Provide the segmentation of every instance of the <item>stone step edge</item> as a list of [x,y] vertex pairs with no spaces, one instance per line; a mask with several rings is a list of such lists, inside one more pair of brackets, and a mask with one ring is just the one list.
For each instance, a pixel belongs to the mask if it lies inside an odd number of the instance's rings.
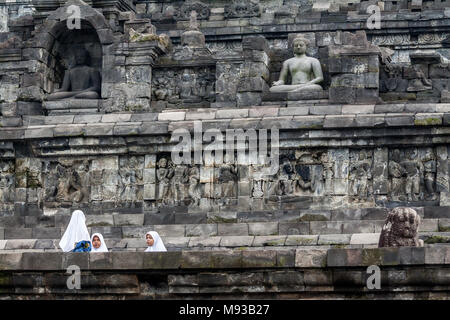
[[[254,247],[277,246],[310,246],[333,245],[374,245],[378,244],[380,233],[355,233],[353,234],[331,234],[309,235],[258,236],[221,236],[187,237],[162,237],[163,241],[167,248],[194,247]],[[8,240],[0,240],[0,250],[33,249],[58,249],[60,239],[12,239]],[[111,248],[146,248],[145,242],[143,238],[105,238],[106,245]],[[444,240],[450,243],[450,232],[420,232],[418,238],[429,239]]]
[[[371,233],[363,230],[371,228],[375,233],[380,232],[385,220],[338,220],[334,221],[271,222],[225,223],[172,224],[160,225],[104,225],[86,224],[90,233],[100,232],[101,233],[107,233],[115,229],[120,229],[121,234],[128,234],[134,231],[141,232],[143,237],[146,232],[151,230],[159,232],[161,236],[172,235],[189,237],[202,236],[226,236],[230,234],[237,236],[266,236],[287,235],[288,230],[297,228],[299,233],[304,235],[317,234],[311,228],[315,229],[317,228],[323,231],[341,229],[341,233],[333,233],[336,234],[347,234],[346,229],[359,229],[362,231],[349,233]],[[29,234],[29,236],[20,239],[45,239],[38,236],[40,232],[44,235],[51,231],[56,232],[59,228],[58,236],[62,236],[65,232],[66,226],[54,227],[41,227],[40,226],[19,228],[11,227],[0,228],[0,240],[7,240],[18,239],[9,235],[12,234]],[[450,218],[441,218],[439,219],[422,219],[419,228],[419,232],[443,232],[450,231]],[[284,232],[282,228],[288,229]]]
[[0,253],[0,269],[9,271],[30,270],[64,270],[71,265],[78,265],[83,271],[92,270],[135,270],[194,269],[230,269],[253,268],[311,268],[376,266],[383,267],[395,266],[396,270],[401,265],[445,265],[446,270],[450,264],[450,246],[445,246],[433,247],[367,248],[359,249],[321,249],[265,250],[257,250],[247,251],[243,250],[217,251],[188,251],[166,252],[124,252],[90,253],[36,252],[12,253]]

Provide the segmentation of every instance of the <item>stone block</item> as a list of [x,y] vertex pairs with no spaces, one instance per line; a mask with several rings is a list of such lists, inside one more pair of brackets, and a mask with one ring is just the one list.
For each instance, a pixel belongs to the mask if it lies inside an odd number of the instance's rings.
[[137,226],[141,225],[142,226],[144,222],[144,214],[115,214],[117,215],[113,215],[114,223],[115,226]]
[[346,245],[350,244],[351,235],[347,234],[323,234],[325,235],[320,235],[318,241],[318,245]]
[[31,228],[5,228],[4,234],[4,238],[7,239],[31,239],[33,236],[33,229]]
[[302,249],[297,249],[296,252],[295,266],[302,268],[322,268],[326,266],[327,256],[327,249],[310,249],[306,250]]
[[37,271],[46,270],[61,270],[63,261],[63,256],[68,253],[54,252],[49,252],[45,253],[39,252],[23,252],[22,259],[20,269],[25,270],[33,270]]
[[192,237],[190,238],[188,246],[191,247],[218,247],[220,243],[222,237],[218,237],[210,236],[208,237]]
[[366,245],[372,244],[374,245],[378,245],[380,234],[378,233],[356,233],[351,235],[350,244],[353,245],[361,245],[359,244]]
[[440,231],[439,228],[438,221],[440,220],[436,219],[422,219],[418,229],[419,232],[436,232]]
[[[36,241],[33,249],[57,249],[57,248],[54,244],[54,240],[48,239],[37,239]],[[59,242],[59,238],[57,241]]]
[[181,264],[181,260],[182,254],[181,252],[148,252],[143,254],[143,269],[176,269],[180,268]]
[[315,235],[290,235],[286,237],[285,245],[288,246],[313,246],[317,245],[318,240],[319,236]]
[[375,227],[373,221],[347,221],[342,224],[342,233],[346,234],[359,233],[371,233],[375,232]]
[[253,240],[254,242],[254,237],[252,236],[223,236],[221,237],[220,246],[223,247],[247,247],[252,246]]
[[65,268],[66,270],[69,266],[74,265],[78,266],[81,270],[85,270],[89,269],[89,253],[87,252],[64,252],[62,255],[62,261],[61,268],[65,270]]
[[91,227],[93,227],[114,226],[114,216],[112,215],[87,215],[86,218],[86,226]]
[[262,223],[249,223],[248,225],[249,231],[249,235],[259,236],[270,235],[277,235],[278,233],[278,223],[276,222],[264,222]]
[[340,115],[342,112],[342,106],[340,105],[326,105],[322,106],[320,105],[317,105],[309,107],[309,113],[312,115]]
[[153,230],[153,226],[149,225],[144,225],[146,226],[125,226],[121,227],[122,232],[122,236],[125,238],[138,238],[142,240],[146,238],[145,237],[146,233]]
[[355,125],[355,115],[329,115],[325,116],[324,124],[324,128],[342,128],[351,127]]
[[308,222],[301,222],[297,223],[293,222],[279,222],[279,226],[278,233],[280,235],[305,235],[309,234],[310,223]]
[[218,228],[217,224],[200,224],[198,225],[186,225],[186,236],[189,237],[202,237],[217,236],[218,234]]
[[92,227],[91,230],[91,235],[95,233],[100,233],[105,238],[118,238],[116,239],[122,238],[122,228],[120,227]]
[[185,112],[163,112],[158,115],[158,121],[181,121],[185,120]]
[[20,270],[22,267],[22,259],[23,253],[9,253],[7,254],[0,254],[0,270]]
[[185,235],[185,225],[155,225],[154,227],[154,231],[158,232],[158,234],[162,237],[184,237]]
[[358,114],[355,119],[355,125],[358,127],[380,127],[384,125],[385,123],[385,117],[384,115],[370,114]]
[[113,267],[115,269],[120,269],[139,270],[143,268],[143,265],[144,257],[146,253],[144,252],[115,252],[112,257]]
[[276,258],[276,251],[256,250],[250,251],[242,251],[242,268],[265,268],[276,267],[277,263]]
[[181,265],[180,265],[182,269],[194,269],[207,268],[211,266],[211,258],[212,254],[211,252],[201,251],[182,251],[181,256]]
[[62,236],[61,233],[61,228],[33,228],[32,237],[32,238],[39,239],[58,239]]
[[426,247],[425,250],[425,264],[444,264],[447,251],[447,248],[444,246],[436,246],[432,247]]
[[393,114],[386,114],[385,118],[385,122],[387,126],[410,126],[414,125],[414,115],[402,114],[397,114],[391,113]]
[[342,108],[342,114],[369,114],[374,113],[374,111],[375,105],[343,105]]
[[277,266],[279,267],[283,267],[290,268],[295,267],[295,255],[296,257],[295,249],[290,249],[286,250],[277,250]]
[[342,233],[342,228],[343,224],[342,222],[332,221],[311,221],[310,224],[310,230],[311,234],[338,234]]
[[168,248],[187,248],[189,243],[190,238],[188,237],[166,237],[162,239],[167,249]]
[[284,246],[286,239],[287,236],[255,236],[252,246],[256,247],[261,246]]

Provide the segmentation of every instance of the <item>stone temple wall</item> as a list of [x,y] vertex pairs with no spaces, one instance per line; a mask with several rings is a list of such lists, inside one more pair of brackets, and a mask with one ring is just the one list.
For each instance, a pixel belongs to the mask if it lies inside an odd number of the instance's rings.
[[[345,1],[277,0],[211,1],[91,1],[71,0],[67,1],[0,2],[0,251],[57,250],[56,242],[72,211],[80,208],[88,216],[89,228],[101,228],[112,251],[137,251],[142,231],[155,226],[164,230],[171,250],[281,246],[376,246],[380,225],[390,207],[414,207],[425,220],[421,236],[428,244],[449,243],[450,193],[449,177],[450,137],[450,0]],[[308,41],[307,55],[318,59],[324,74],[321,91],[271,92],[285,60],[293,57],[293,40],[300,35]],[[99,87],[86,98],[53,99],[56,90],[63,90],[64,78],[73,68],[76,49],[81,45],[89,54],[88,71],[99,75]],[[194,160],[196,147],[211,148],[211,137],[201,135],[208,130],[218,140],[237,137],[236,149],[224,164],[206,151],[199,161],[176,165],[171,152],[180,145],[177,137],[182,131],[194,145],[183,150]],[[80,30],[68,30],[70,4],[80,7]],[[370,5],[380,5],[381,29],[368,27]],[[247,157],[254,160],[274,158],[280,164],[270,175],[260,161],[246,162]],[[305,238],[289,240],[293,235]]]

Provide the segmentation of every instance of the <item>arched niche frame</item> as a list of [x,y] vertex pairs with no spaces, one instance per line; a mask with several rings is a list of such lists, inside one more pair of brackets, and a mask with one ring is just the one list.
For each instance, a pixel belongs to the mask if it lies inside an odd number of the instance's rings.
[[[82,45],[90,54],[90,65],[98,69],[103,79],[105,70],[108,68],[107,63],[111,60],[106,57],[109,53],[114,42],[113,32],[102,13],[80,0],[69,0],[64,6],[59,8],[48,16],[35,36],[35,48],[42,51],[39,55],[43,58],[45,65],[44,82],[42,86],[45,92],[49,93],[53,92],[56,84],[60,84],[65,70],[70,67],[73,58],[73,54],[71,46],[78,46]],[[68,24],[73,18],[73,12],[69,7],[75,5],[80,9],[80,29],[69,29]]]

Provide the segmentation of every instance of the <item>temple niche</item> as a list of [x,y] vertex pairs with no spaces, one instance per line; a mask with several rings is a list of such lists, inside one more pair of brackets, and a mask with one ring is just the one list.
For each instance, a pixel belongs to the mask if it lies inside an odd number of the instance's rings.
[[50,62],[50,66],[54,66],[49,73],[49,79],[53,84],[53,91],[47,96],[47,100],[76,99],[100,99],[102,60],[102,48],[95,29],[88,22],[84,21],[81,24],[81,29],[69,29],[61,27],[63,29],[53,45],[50,56],[54,61]]

